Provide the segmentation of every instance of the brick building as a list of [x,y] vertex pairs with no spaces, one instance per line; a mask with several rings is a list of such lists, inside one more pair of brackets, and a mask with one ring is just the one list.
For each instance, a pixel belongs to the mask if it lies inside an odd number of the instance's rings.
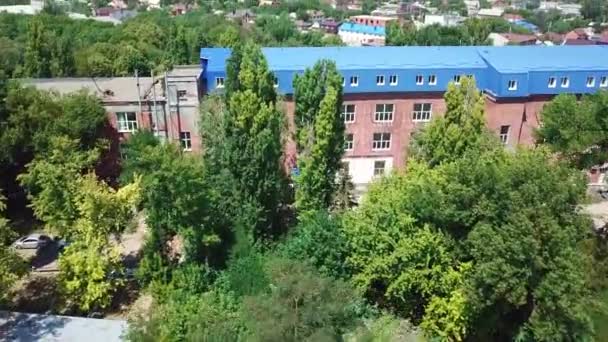
[[[473,76],[485,97],[487,125],[507,147],[511,148],[519,144],[528,145],[534,143],[533,131],[539,124],[539,114],[544,104],[556,95],[562,93],[585,94],[608,88],[608,46],[505,46],[501,47],[363,47],[279,48],[263,48],[271,70],[278,78],[278,91],[285,95],[288,117],[293,118],[293,77],[323,58],[334,60],[344,79],[343,115],[346,121],[347,139],[344,161],[349,164],[349,171],[357,188],[362,190],[378,175],[405,164],[407,149],[413,132],[422,125],[445,112],[444,94],[450,82],[458,83],[463,75]],[[202,48],[201,53],[201,83],[208,92],[222,91],[226,75],[225,66],[231,51],[221,48]],[[293,142],[286,147],[287,159],[295,162]]]

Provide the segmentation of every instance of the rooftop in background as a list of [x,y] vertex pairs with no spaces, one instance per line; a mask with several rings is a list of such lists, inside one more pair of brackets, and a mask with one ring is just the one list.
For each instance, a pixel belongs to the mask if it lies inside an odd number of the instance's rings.
[[385,28],[381,26],[377,26],[365,25],[354,23],[346,22],[341,25],[339,29],[343,31],[365,34],[381,36],[385,36],[386,32]]
[[40,341],[44,342],[59,341],[115,342],[123,341],[122,335],[126,332],[127,322],[122,320],[93,319],[87,318],[50,315],[20,313],[0,311],[0,340],[5,341]]
[[[22,84],[35,86],[38,89],[55,91],[61,94],[66,94],[78,91],[84,89],[97,96],[105,102],[129,102],[138,101],[137,86],[137,79],[134,77],[115,77],[111,78],[60,78],[38,79],[23,79],[19,80]],[[152,87],[152,77],[139,77],[141,99],[143,100]]]
[[[304,47],[282,48],[262,48],[272,70],[300,70],[313,65],[318,59],[330,59],[335,61],[340,70],[367,69],[385,69],[398,68],[403,69],[428,68],[487,68],[486,62],[500,72],[520,72],[548,70],[583,70],[608,69],[608,46],[530,46],[478,47],[474,46],[452,47],[388,47]],[[224,71],[226,60],[230,55],[230,50],[223,48],[202,48],[200,57],[209,59],[208,71],[213,72]]]

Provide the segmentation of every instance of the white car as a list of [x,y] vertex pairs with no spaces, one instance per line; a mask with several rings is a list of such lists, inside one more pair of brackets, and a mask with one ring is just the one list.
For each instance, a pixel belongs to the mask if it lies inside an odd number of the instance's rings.
[[39,234],[30,234],[19,239],[13,243],[13,247],[20,249],[37,249],[42,248],[46,246],[51,242],[51,238],[45,235]]

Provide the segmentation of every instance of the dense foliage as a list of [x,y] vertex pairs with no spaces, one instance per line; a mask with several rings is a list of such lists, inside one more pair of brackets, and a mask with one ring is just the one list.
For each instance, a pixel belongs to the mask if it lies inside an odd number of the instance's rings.
[[607,159],[606,151],[608,146],[608,123],[605,118],[608,113],[608,91],[600,91],[599,93],[583,96],[580,100],[573,95],[562,94],[556,97],[544,107],[541,113],[542,126],[537,130],[537,140],[548,145],[552,150],[579,168],[584,168],[604,163]]
[[320,61],[312,68],[306,70],[302,76],[295,75],[294,84],[294,100],[296,104],[294,116],[296,141],[298,156],[298,166],[300,173],[296,178],[296,206],[299,211],[304,211],[318,209],[327,209],[331,204],[336,186],[335,178],[340,166],[344,148],[344,120],[340,115],[342,104],[342,81],[335,64],[329,61]]

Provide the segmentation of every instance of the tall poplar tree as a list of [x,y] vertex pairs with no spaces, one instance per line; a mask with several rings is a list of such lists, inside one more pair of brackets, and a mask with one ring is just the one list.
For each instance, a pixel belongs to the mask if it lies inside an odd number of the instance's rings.
[[25,45],[24,64],[24,76],[33,77],[50,77],[50,72],[49,53],[46,40],[48,37],[45,31],[44,25],[42,21],[39,17],[34,17],[29,24]]
[[303,75],[294,79],[294,99],[296,103],[295,115],[296,137],[296,142],[298,154],[298,166],[301,172],[297,179],[296,206],[300,210],[326,209],[330,206],[336,185],[336,174],[340,168],[340,164],[344,148],[344,122],[340,115],[342,100],[342,91],[341,78],[334,63],[326,60],[321,60],[311,69],[307,69]]
[[462,77],[460,85],[450,84],[444,96],[446,104],[446,112],[444,116],[433,121],[414,139],[412,149],[413,155],[428,162],[432,166],[459,159],[464,153],[472,148],[482,146],[487,137],[484,116],[484,100],[475,83],[474,78]]
[[220,154],[219,158],[212,158],[221,164],[222,175],[228,175],[234,183],[237,194],[232,200],[238,215],[244,215],[248,218],[234,218],[246,221],[248,226],[253,226],[253,230],[245,232],[253,241],[271,235],[278,222],[278,212],[283,193],[285,176],[281,165],[282,155],[282,130],[284,126],[283,112],[277,108],[277,96],[274,86],[274,77],[269,68],[260,48],[252,42],[243,47],[235,49],[234,54],[229,60],[226,99],[227,107],[221,134],[224,140],[223,146],[215,152]]

